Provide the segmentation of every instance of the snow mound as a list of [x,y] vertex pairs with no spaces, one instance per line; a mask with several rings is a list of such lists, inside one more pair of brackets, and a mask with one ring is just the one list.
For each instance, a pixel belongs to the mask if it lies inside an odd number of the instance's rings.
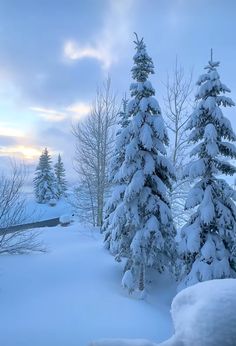
[[172,317],[175,329],[175,337],[176,343],[165,343],[162,345],[177,345],[178,340],[184,346],[194,345],[195,346],[214,346],[218,345],[231,346],[236,346],[236,279],[218,279],[199,283],[180,292],[174,299],[172,303],[171,310]]
[[72,220],[72,216],[68,214],[63,214],[65,215],[61,215],[59,219],[59,221],[61,225],[65,225],[70,224]]
[[236,346],[236,340],[236,279],[221,279],[203,282],[187,288],[180,292],[174,299],[172,303],[171,310],[172,317],[175,329],[175,334],[168,340],[160,344],[156,344],[145,340],[103,340],[91,343],[90,346],[180,346]]

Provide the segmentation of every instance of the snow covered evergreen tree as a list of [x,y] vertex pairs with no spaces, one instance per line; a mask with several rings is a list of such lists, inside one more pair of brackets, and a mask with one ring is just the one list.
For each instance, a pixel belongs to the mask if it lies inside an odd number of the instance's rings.
[[65,196],[67,189],[67,182],[65,176],[65,170],[63,162],[62,161],[61,156],[59,153],[57,162],[54,166],[54,170],[56,181],[56,190],[57,188],[56,194],[58,198],[59,199],[64,196]]
[[[113,252],[110,246],[115,245],[111,241],[113,227],[114,227],[112,220],[114,215],[114,212],[117,206],[123,198],[125,189],[125,181],[120,181],[120,179],[117,179],[117,175],[120,169],[125,158],[125,148],[128,143],[127,128],[130,120],[127,111],[127,107],[128,101],[125,97],[122,101],[122,109],[119,113],[119,120],[118,122],[119,128],[116,134],[116,138],[115,145],[114,155],[111,161],[109,169],[109,181],[111,184],[111,194],[106,204],[105,209],[104,223],[103,224],[102,231],[105,232],[105,246]],[[115,233],[113,230],[113,236]]]
[[47,148],[45,148],[41,155],[39,159],[39,163],[36,169],[35,176],[34,181],[33,179],[34,185],[34,190],[36,199],[38,203],[46,203],[50,201],[51,200],[56,198],[56,189],[55,176],[52,170],[52,164],[51,157],[48,152]]
[[186,127],[192,131],[188,140],[196,145],[190,154],[196,159],[189,164],[186,170],[186,176],[198,180],[190,191],[186,203],[186,209],[195,208],[191,217],[181,231],[181,237],[180,250],[185,262],[185,269],[180,287],[188,286],[206,280],[234,277],[236,273],[236,209],[233,200],[236,200],[236,192],[218,175],[234,175],[236,169],[228,160],[236,158],[236,149],[232,142],[236,140],[236,136],[233,131],[229,120],[225,118],[220,107],[234,106],[233,100],[223,94],[231,91],[221,82],[217,69],[219,62],[215,62],[211,59],[206,67],[207,72],[199,77],[197,84],[199,88],[196,97],[198,103]]
[[148,79],[149,75],[154,73],[154,68],[152,60],[147,53],[143,39],[139,40],[136,35],[136,53],[134,57],[134,65],[132,69],[132,75],[135,82],[130,85],[131,99],[128,104],[127,112],[130,119],[128,126],[123,129],[118,139],[125,143],[124,150],[122,154],[122,165],[114,177],[116,188],[113,192],[113,199],[115,207],[110,227],[111,231],[109,247],[114,255],[127,258],[122,285],[131,292],[137,289],[143,292],[145,287],[146,270],[152,267],[161,272],[172,263],[175,251],[174,237],[175,233],[169,202],[167,196],[167,188],[171,188],[171,178],[174,178],[174,173],[171,165],[166,156],[166,151],[165,147],[168,143],[168,138],[158,101],[154,98],[155,91]]

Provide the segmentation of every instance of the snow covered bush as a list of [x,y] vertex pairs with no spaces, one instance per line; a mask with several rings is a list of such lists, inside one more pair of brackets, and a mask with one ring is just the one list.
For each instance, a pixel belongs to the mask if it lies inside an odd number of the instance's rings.
[[220,81],[217,69],[219,63],[211,60],[206,67],[207,72],[200,77],[197,83],[199,87],[196,97],[198,103],[187,125],[187,129],[191,130],[189,139],[195,146],[191,153],[195,158],[187,167],[185,175],[197,181],[190,191],[186,203],[186,209],[195,208],[189,220],[181,231],[180,251],[185,264],[180,288],[194,284],[200,281],[236,276],[236,210],[234,201],[236,201],[236,193],[220,175],[234,175],[236,169],[228,160],[236,158],[236,148],[231,142],[236,141],[236,136],[228,119],[224,117],[220,107],[234,106],[233,100],[223,94],[231,91]]
[[175,334],[168,340],[160,344],[156,344],[145,340],[103,340],[91,343],[91,346],[181,346],[235,346],[236,334],[236,280],[234,279],[224,279],[222,280],[213,280],[196,284],[181,291],[173,300],[171,308],[171,313],[175,330]]
[[173,169],[166,155],[165,145],[168,145],[168,137],[159,105],[154,96],[155,92],[149,79],[149,75],[154,73],[154,68],[152,60],[147,53],[143,39],[139,40],[136,35],[136,53],[134,57],[134,65],[132,69],[132,76],[135,81],[130,87],[131,97],[127,107],[127,117],[131,119],[128,124],[121,129],[121,134],[116,138],[121,149],[121,157],[114,174],[113,182],[116,186],[112,194],[112,204],[114,208],[111,221],[106,234],[107,247],[119,259],[123,257],[127,259],[124,276],[122,282],[125,287],[131,292],[137,289],[144,292],[146,279],[146,270],[151,267],[161,272],[172,265],[175,256],[175,244],[174,239],[175,231],[166,189],[171,188],[171,180],[175,177]]

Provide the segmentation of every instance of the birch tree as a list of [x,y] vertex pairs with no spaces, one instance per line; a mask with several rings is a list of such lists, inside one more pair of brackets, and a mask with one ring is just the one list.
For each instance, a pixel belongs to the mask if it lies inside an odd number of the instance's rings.
[[103,214],[106,192],[107,194],[109,186],[108,179],[108,166],[112,153],[115,132],[114,129],[118,112],[115,95],[111,89],[111,81],[109,77],[104,83],[102,88],[98,89],[95,100],[92,105],[90,114],[82,121],[73,127],[73,133],[76,139],[76,146],[74,166],[79,176],[79,180],[83,185],[84,194],[88,194],[87,202],[90,207],[94,225],[98,226],[102,226],[103,220]]
[[177,227],[182,226],[188,216],[188,212],[184,211],[184,206],[187,193],[190,187],[190,179],[187,177],[183,178],[182,175],[184,167],[187,162],[189,147],[189,143],[187,142],[188,134],[185,127],[190,117],[190,107],[192,106],[191,97],[193,88],[192,83],[192,73],[186,74],[183,68],[176,59],[175,67],[171,75],[168,73],[167,81],[165,85],[166,91],[166,95],[164,99],[165,109],[165,114],[166,118],[165,121],[170,133],[170,145],[168,149],[168,154],[171,160],[176,173],[177,182],[173,182],[172,189],[170,193],[170,199],[174,221]]

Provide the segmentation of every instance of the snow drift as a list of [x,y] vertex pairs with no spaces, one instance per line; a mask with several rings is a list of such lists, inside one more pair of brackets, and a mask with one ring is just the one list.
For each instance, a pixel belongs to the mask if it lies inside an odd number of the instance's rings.
[[94,342],[89,346],[179,346],[214,346],[218,345],[227,346],[235,346],[236,342],[236,288],[236,279],[223,279],[219,280],[213,280],[199,283],[184,290],[177,294],[172,303],[171,310],[172,317],[175,329],[175,333],[172,338],[160,344],[156,344],[142,340],[103,340],[98,342]]

